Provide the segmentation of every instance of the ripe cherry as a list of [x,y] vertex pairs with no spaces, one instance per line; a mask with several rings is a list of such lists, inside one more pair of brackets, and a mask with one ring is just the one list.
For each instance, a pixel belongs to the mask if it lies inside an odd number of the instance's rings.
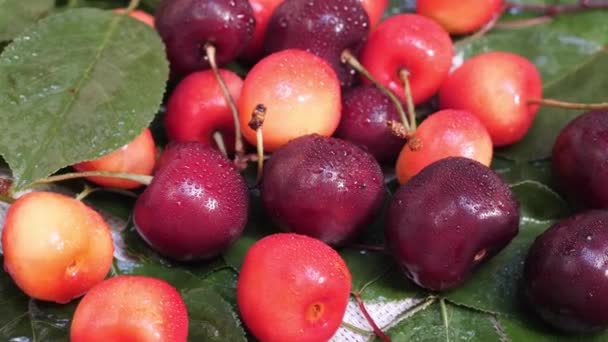
[[70,342],[146,341],[160,341],[183,342],[187,341],[188,329],[188,314],[186,306],[178,291],[165,281],[151,277],[141,276],[115,276],[99,284],[89,291],[80,302],[74,314],[70,329]]
[[98,213],[77,199],[56,193],[46,192],[32,192],[17,199],[9,208],[2,232],[2,245],[5,271],[10,275],[20,289],[29,296],[38,300],[51,301],[64,304],[83,295],[107,276],[112,264],[114,247],[109,226]]
[[251,40],[255,26],[252,7],[247,0],[162,0],[158,7],[156,15],[156,23],[157,29],[167,48],[167,54],[173,71],[177,74],[187,74],[197,70],[206,69],[210,66],[203,47],[208,43],[213,44],[217,50],[217,62],[221,65],[228,63],[238,57]]
[[237,301],[240,313],[246,326],[261,341],[269,342],[300,341],[328,341],[338,329],[345,313],[351,288],[351,275],[345,263],[338,253],[327,245],[316,239],[296,234],[275,234],[257,241],[247,252],[237,283]]
[[449,157],[438,161],[428,166],[397,190],[388,209],[386,232],[387,241],[393,255],[407,276],[420,286],[436,291],[453,288],[464,282],[481,262],[490,258],[500,251],[517,235],[519,227],[519,213],[518,204],[509,186],[497,174],[487,167],[474,160],[461,157]]
[[160,166],[152,182],[138,198],[135,204],[133,219],[138,232],[149,245],[163,255],[179,260],[189,260],[206,259],[217,255],[235,241],[243,231],[247,220],[249,200],[246,184],[242,176],[238,173],[233,164],[217,150],[197,142],[170,144],[159,161]]
[[255,65],[248,74],[244,82],[239,104],[239,115],[244,137],[252,144],[256,145],[256,132],[248,126],[252,114],[257,105],[262,104],[267,108],[263,132],[264,148],[268,151],[274,151],[291,140],[303,135],[314,133],[326,136],[331,136],[339,124],[341,113],[341,100],[340,85],[337,77],[331,66],[324,60],[310,53],[296,49],[282,51],[268,56]]
[[558,222],[536,239],[529,251],[524,267],[524,294],[529,304],[543,319],[559,330],[578,333],[583,332],[592,332],[608,328],[608,312],[606,308],[608,304],[608,254],[608,213],[604,211],[588,211]]
[[416,105],[426,101],[434,95],[448,75],[451,66],[454,49],[450,36],[441,26],[432,20],[420,15],[412,14],[403,14],[393,16],[380,23],[370,36],[361,56],[361,61],[364,66],[380,83],[400,96],[405,103],[404,83],[400,75],[401,71],[406,71],[411,85],[412,98]]
[[343,86],[351,86],[356,79],[354,70],[349,66],[341,62],[341,54],[346,48],[356,54],[360,51],[369,32],[370,26],[369,19],[365,10],[359,0],[285,0],[274,12],[268,25],[268,30],[273,35],[268,35],[265,44],[265,51],[270,53],[288,49],[303,49],[327,60],[334,68]]
[[[142,175],[151,175],[154,169],[155,165],[157,150],[150,130],[147,127],[143,132],[130,143],[113,152],[95,160],[82,162],[74,165],[73,168],[80,172],[93,171],[105,171],[123,173],[128,173]],[[88,180],[99,185],[106,187],[129,189],[140,187],[141,183],[118,178],[102,177],[87,177]]]
[[382,17],[388,6],[388,0],[360,0],[369,17],[370,21],[370,27],[373,28],[379,23]]
[[481,28],[499,14],[503,6],[503,0],[461,0],[457,1],[449,0],[416,0],[416,13],[429,17],[443,26],[449,33],[458,35],[471,33]]
[[415,151],[408,145],[404,146],[399,156],[396,167],[396,174],[400,183],[405,183],[427,166],[438,160],[448,157],[464,157],[476,160],[486,166],[490,165],[493,153],[492,141],[487,130],[478,118],[469,112],[458,110],[443,110],[429,116],[417,129],[413,137],[418,145]]
[[266,38],[266,34],[269,21],[272,14],[275,10],[284,0],[248,0],[252,7],[256,23],[253,37],[250,43],[243,53],[243,58],[250,60],[255,60],[263,54],[264,46],[264,42]]
[[560,133],[553,147],[552,158],[553,172],[562,190],[579,203],[583,203],[590,207],[599,208],[608,208],[608,166],[606,162],[608,158],[608,110],[594,110],[586,113],[578,117],[568,124]]
[[490,52],[478,55],[468,60],[447,78],[442,86],[439,94],[441,108],[466,110],[476,115],[481,120],[488,130],[495,146],[504,146],[512,144],[520,140],[530,128],[539,106],[527,102],[532,99],[540,99],[542,95],[542,84],[540,74],[534,65],[525,58],[515,54],[506,52]]
[[392,134],[387,124],[388,121],[399,121],[400,117],[395,107],[389,98],[383,92],[373,85],[366,85],[353,88],[345,93],[343,97],[342,110],[342,115],[339,127],[336,131],[335,136],[342,139],[347,140],[356,144],[370,152],[379,162],[394,162],[405,141]]
[[[229,151],[234,151],[234,120],[229,106],[214,74],[210,69],[193,73],[182,80],[172,93],[167,105],[167,112],[165,118],[165,125],[169,139],[177,142],[198,141],[207,145],[217,145],[213,135],[217,132],[221,133]],[[230,93],[235,101],[239,100],[243,82],[239,76],[228,70],[219,70],[220,74],[226,83]]]
[[293,140],[275,152],[265,167],[261,189],[263,205],[270,217],[286,230],[311,236],[333,245],[340,245],[353,238],[365,225],[370,223],[382,203],[385,191],[382,170],[373,156],[351,143],[340,139],[324,137],[317,135],[307,135]]

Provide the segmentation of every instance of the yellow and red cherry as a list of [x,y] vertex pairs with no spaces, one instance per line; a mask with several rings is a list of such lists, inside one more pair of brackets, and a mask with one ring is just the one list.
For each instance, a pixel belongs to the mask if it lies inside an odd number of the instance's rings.
[[388,0],[360,0],[369,17],[370,21],[370,27],[373,29],[380,21],[382,17],[388,6]]
[[451,74],[442,86],[439,93],[440,107],[446,109],[459,109],[469,111],[478,117],[486,127],[492,138],[494,146],[505,146],[510,145],[522,139],[532,124],[539,105],[528,101],[542,98],[542,84],[541,77],[535,65],[525,58],[519,55],[507,52],[490,52],[478,55],[468,60]]
[[427,166],[441,159],[449,157],[464,157],[475,160],[486,166],[490,165],[493,154],[493,145],[488,131],[479,119],[471,113],[460,110],[443,110],[429,116],[416,130],[412,138],[416,140],[417,147],[413,150],[409,144],[403,147],[396,164],[396,174],[400,183],[405,183]]
[[257,105],[263,104],[267,109],[263,130],[263,139],[265,151],[274,151],[291,140],[304,135],[315,133],[325,136],[331,136],[335,131],[339,123],[341,115],[341,102],[340,83],[332,67],[324,60],[311,53],[296,49],[279,51],[266,57],[257,63],[251,70],[244,81],[238,105],[239,109],[239,114],[243,135],[250,144],[256,144],[256,131],[248,126],[252,114]]
[[416,0],[416,13],[429,17],[440,24],[451,34],[459,35],[471,33],[480,29],[489,22],[496,16],[499,15],[504,5],[504,0],[460,0],[456,1],[452,0]]

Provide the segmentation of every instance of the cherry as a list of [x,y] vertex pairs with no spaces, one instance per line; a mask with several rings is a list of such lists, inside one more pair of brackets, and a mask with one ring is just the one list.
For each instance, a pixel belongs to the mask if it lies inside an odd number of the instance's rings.
[[265,50],[270,53],[293,48],[302,49],[315,54],[325,59],[333,66],[343,86],[347,87],[352,85],[355,80],[356,71],[341,62],[341,54],[346,48],[356,54],[360,51],[369,32],[370,26],[369,19],[365,10],[359,0],[285,0],[274,12],[268,25],[268,30],[273,35],[268,35],[265,44]]
[[204,50],[205,44],[213,44],[217,49],[217,62],[221,65],[228,63],[238,57],[251,40],[255,26],[252,7],[247,0],[162,0],[158,7],[156,15],[156,25],[159,33],[166,45],[168,58],[171,64],[172,70],[177,74],[187,74],[197,70],[206,69],[210,67],[209,61]]
[[134,206],[133,219],[137,230],[145,241],[153,248],[165,256],[184,261],[210,258],[217,255],[235,241],[243,231],[247,220],[249,201],[247,187],[245,181],[235,168],[233,163],[216,150],[197,142],[171,143],[161,157],[160,166],[151,183],[138,198]]
[[447,109],[460,109],[468,111],[479,117],[488,130],[495,146],[504,146],[512,144],[522,139],[530,127],[532,123],[539,106],[535,104],[530,104],[529,100],[542,98],[542,83],[540,75],[535,66],[525,58],[515,54],[506,52],[490,52],[478,55],[468,60],[447,78],[440,90],[440,107]]
[[608,110],[594,110],[579,116],[568,124],[560,133],[553,147],[552,158],[553,172],[560,185],[561,189],[579,203],[583,203],[590,207],[599,208],[608,208],[608,187],[606,183],[608,179],[608,138]]
[[[168,101],[165,122],[168,137],[173,141],[183,142],[188,141],[198,141],[207,145],[217,145],[216,133],[220,133],[229,151],[234,151],[234,121],[230,107],[214,74],[210,69],[193,73],[182,80],[172,93]],[[219,70],[220,74],[226,83],[231,95],[235,100],[239,99],[243,82],[239,76],[228,70]]]
[[518,204],[509,186],[499,176],[486,166],[474,160],[461,157],[448,157],[431,164],[398,189],[391,202],[388,211],[386,230],[386,236],[391,252],[408,277],[421,286],[432,290],[439,291],[453,288],[461,284],[481,262],[488,259],[500,251],[517,235],[519,227],[519,215]]
[[382,17],[388,6],[388,0],[360,0],[369,17],[370,21],[370,27],[373,28],[379,23]]
[[188,314],[186,306],[178,291],[165,281],[147,276],[115,276],[99,284],[89,291],[79,303],[70,326],[70,342],[146,341],[162,341],[183,342],[187,341],[188,329]]
[[382,203],[384,196],[384,179],[382,171],[373,156],[353,144],[343,140],[315,135],[307,135],[293,140],[275,152],[264,169],[261,191],[263,204],[269,216],[286,230],[311,236],[333,245],[341,245],[354,237],[366,224],[370,223]]
[[19,198],[9,207],[2,231],[2,245],[5,271],[10,275],[20,289],[34,299],[57,302],[63,304],[83,295],[107,276],[112,264],[114,247],[109,226],[98,213],[77,199],[56,193],[46,192],[32,192]]
[[341,122],[335,133],[336,137],[355,143],[368,151],[380,162],[393,162],[404,144],[404,140],[393,135],[387,124],[388,121],[399,121],[400,117],[395,107],[389,98],[383,92],[373,85],[364,85],[353,88],[345,93],[343,97]]
[[364,67],[383,85],[399,95],[405,104],[405,97],[403,72],[407,72],[411,87],[412,97],[415,104],[419,104],[426,101],[435,94],[447,76],[451,66],[454,49],[450,36],[441,26],[432,20],[420,15],[412,14],[403,14],[393,16],[379,24],[371,34],[361,56],[361,61]]
[[430,115],[417,129],[411,139],[417,146],[415,150],[411,148],[411,144],[404,146],[399,156],[396,167],[396,174],[400,183],[405,183],[427,166],[438,160],[448,157],[463,157],[474,159],[488,167],[491,163],[493,152],[492,141],[488,132],[479,119],[469,112],[458,110],[443,110]]
[[237,285],[237,303],[244,323],[259,340],[267,342],[300,341],[328,341],[339,328],[346,310],[351,287],[351,275],[344,261],[337,252],[319,240],[296,234],[275,234],[257,241],[248,251],[239,275]]
[[504,5],[503,0],[461,0],[457,1],[449,0],[416,0],[416,13],[429,17],[443,26],[449,33],[461,35],[474,32],[480,29],[489,22],[496,16],[500,14],[501,10]]
[[543,319],[558,329],[568,332],[592,332],[608,328],[608,277],[608,253],[608,211],[588,211],[563,220],[555,224],[536,239],[529,251],[524,268],[524,294],[529,304]]
[[[128,173],[142,175],[151,175],[154,169],[157,151],[150,129],[145,128],[142,133],[131,142],[116,150],[100,158],[90,161],[83,162],[73,165],[74,169],[80,172],[95,171],[105,171],[123,173]],[[139,188],[142,184],[138,182],[118,178],[102,177],[87,177],[88,180],[101,186],[128,189]]]
[[274,151],[291,140],[303,135],[314,133],[326,136],[331,136],[339,124],[341,113],[341,98],[340,85],[335,73],[330,65],[324,60],[310,53],[296,49],[282,51],[268,56],[255,65],[248,74],[244,82],[239,104],[239,114],[243,135],[251,144],[256,144],[256,131],[248,126],[252,114],[255,108],[262,103],[266,108],[266,118],[263,128],[263,135],[264,148],[268,151]]
[[284,0],[248,0],[252,7],[256,24],[252,40],[243,53],[243,58],[250,60],[255,60],[263,54],[264,46],[268,24],[271,16],[274,11]]

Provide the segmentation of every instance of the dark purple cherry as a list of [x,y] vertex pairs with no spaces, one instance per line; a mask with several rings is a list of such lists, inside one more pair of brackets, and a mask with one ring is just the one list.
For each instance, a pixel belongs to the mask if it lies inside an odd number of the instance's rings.
[[198,142],[188,142],[169,145],[162,158],[162,163],[155,175],[152,182],[138,198],[135,205],[133,217],[137,231],[150,246],[161,254],[174,259],[186,261],[211,258],[217,255],[234,242],[241,234],[247,222],[249,199],[246,183],[233,164],[218,151]]
[[399,154],[404,144],[404,140],[393,135],[386,123],[392,120],[400,122],[400,117],[393,103],[383,92],[373,85],[364,85],[350,89],[343,97],[341,122],[334,136],[353,142],[371,153],[381,163],[394,162]]
[[450,157],[438,161],[428,166],[398,189],[388,209],[386,236],[391,252],[408,277],[421,286],[436,291],[446,290],[460,285],[481,262],[488,259],[500,251],[517,235],[519,228],[519,206],[509,186],[493,171],[479,162],[464,157]]
[[263,204],[269,216],[285,230],[311,236],[333,245],[341,245],[355,236],[366,224],[370,223],[382,203],[385,191],[383,174],[379,165],[372,155],[353,144],[344,140],[316,135],[308,135],[293,140],[276,151],[264,168],[261,191]]
[[608,211],[588,211],[558,222],[536,239],[529,251],[524,268],[524,296],[533,309],[546,321],[558,329],[568,332],[592,332],[608,328],[608,256]]
[[184,75],[194,71],[209,68],[209,64],[204,49],[205,44],[210,43],[216,47],[218,64],[223,65],[237,58],[251,41],[255,27],[255,21],[252,8],[247,0],[163,0],[158,7],[156,14],[156,27],[166,46],[168,58],[174,73]]
[[554,145],[552,153],[552,162],[554,174],[562,190],[573,199],[590,207],[608,209],[608,110],[595,110],[581,115],[568,124],[560,133]]
[[343,86],[351,86],[357,78],[354,70],[341,62],[341,55],[344,49],[348,49],[357,56],[369,34],[369,18],[360,0],[285,0],[274,12],[268,25],[265,47],[265,52],[270,53],[292,48],[305,50],[325,59],[333,66]]

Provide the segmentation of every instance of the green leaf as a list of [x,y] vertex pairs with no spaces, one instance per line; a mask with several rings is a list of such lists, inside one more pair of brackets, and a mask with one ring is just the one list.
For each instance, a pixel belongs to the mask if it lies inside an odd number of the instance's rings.
[[181,292],[188,309],[189,319],[189,335],[188,337],[190,341],[246,341],[245,334],[237,314],[228,302],[215,292],[205,287]]
[[[608,50],[603,50],[593,55],[591,59],[585,60],[562,75],[562,78],[557,79],[552,83],[546,85],[544,97],[566,101],[586,103],[608,102],[608,95],[606,91],[608,87],[608,78],[598,70],[608,70]],[[571,110],[548,107],[541,107],[530,130],[521,142],[508,148],[498,151],[496,153],[510,159],[522,161],[536,160],[550,157],[553,145],[560,131],[573,119],[583,113],[583,111]]]
[[150,123],[161,102],[168,76],[168,67],[162,42],[156,32],[143,23],[106,11],[90,9],[76,9],[48,17],[16,38],[0,55],[0,126],[4,128],[4,134],[0,135],[0,151],[10,166],[16,179],[14,187],[20,189],[64,167],[80,161],[97,158],[112,151],[129,142]]
[[356,249],[346,248],[341,251],[340,253],[347,265],[352,277],[352,292],[362,292],[366,286],[376,281],[389,271],[389,269],[397,267],[390,256],[383,253],[371,252]]
[[521,215],[525,221],[542,222],[551,221],[565,217],[570,213],[567,203],[560,195],[544,184],[534,181],[523,181],[512,185],[511,188],[520,203]]
[[492,341],[500,341],[500,336],[494,326],[493,317],[489,315],[446,303],[442,311],[442,304],[436,303],[410,317],[405,319],[389,330],[388,335],[395,341],[429,342],[446,341],[477,341],[481,342]]
[[567,335],[559,332],[555,329],[540,321],[539,318],[527,312],[519,312],[517,318],[506,317],[502,316],[496,317],[499,323],[503,332],[510,341],[558,342],[603,342],[608,341],[608,332],[589,335]]
[[387,301],[397,301],[412,298],[423,298],[426,294],[425,290],[419,287],[412,282],[397,268],[393,268],[388,272],[386,273],[377,280],[370,283],[363,289],[361,294],[363,299],[367,302],[371,302],[378,301],[382,302]]
[[493,159],[491,167],[496,172],[506,181],[510,184],[513,184],[528,180],[535,181],[554,187],[555,180],[553,179],[551,162],[548,159],[539,161],[527,162],[519,162],[506,159],[498,156]]
[[45,16],[53,7],[56,2],[53,0],[0,0],[0,41],[5,41],[10,40],[41,18]]

